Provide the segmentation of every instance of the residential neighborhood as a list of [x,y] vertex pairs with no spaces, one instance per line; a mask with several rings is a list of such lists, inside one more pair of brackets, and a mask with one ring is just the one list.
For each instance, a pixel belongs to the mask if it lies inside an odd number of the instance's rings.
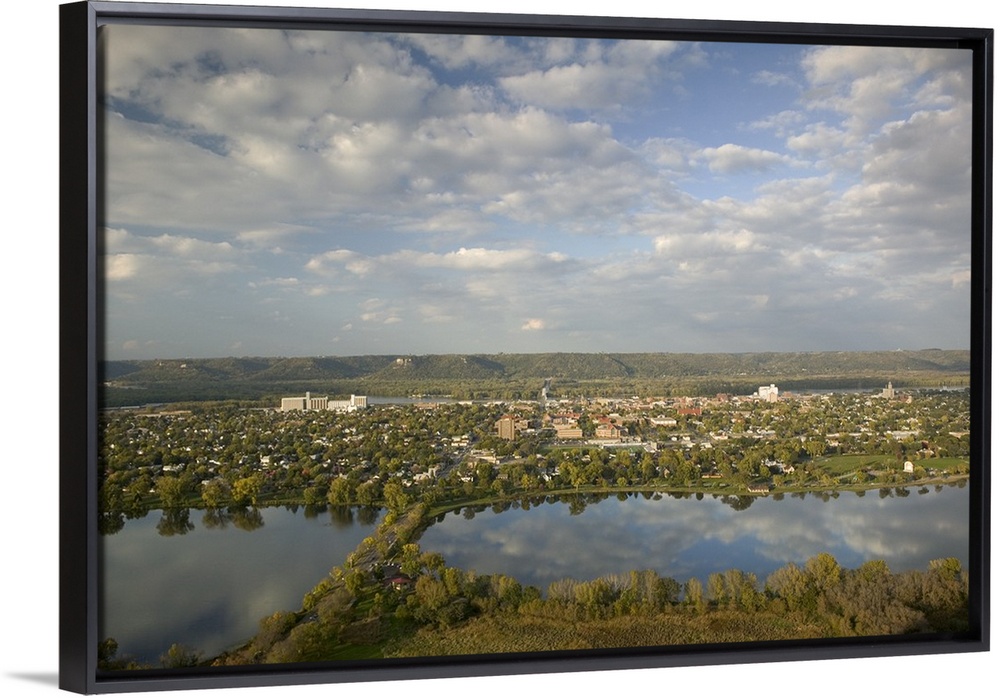
[[631,397],[549,398],[542,400],[446,401],[380,405],[355,395],[343,403],[355,409],[328,408],[334,400],[311,398],[312,407],[290,408],[288,398],[277,409],[201,402],[188,409],[138,408],[102,412],[102,509],[111,528],[123,523],[122,515],[160,507],[244,505],[297,501],[312,504],[384,505],[489,492],[502,497],[520,491],[591,487],[727,488],[731,492],[758,494],[794,487],[873,487],[968,473],[969,427],[968,391],[881,389],[864,392],[781,393],[773,384],[753,394],[647,398]]

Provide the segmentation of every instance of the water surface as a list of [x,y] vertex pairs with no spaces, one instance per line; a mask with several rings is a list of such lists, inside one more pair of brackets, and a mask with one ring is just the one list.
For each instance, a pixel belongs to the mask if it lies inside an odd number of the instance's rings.
[[831,552],[842,566],[853,568],[870,559],[884,559],[894,572],[925,568],[931,559],[953,557],[968,565],[968,490],[957,485],[938,488],[915,488],[836,493],[832,496],[735,497],[721,498],[629,495],[624,501],[614,496],[587,505],[582,498],[522,509],[516,505],[500,514],[489,508],[469,518],[471,512],[452,513],[426,531],[420,542],[422,549],[440,551],[448,564],[482,573],[505,573],[544,591],[552,581],[567,578],[583,580],[639,569],[652,569],[683,582],[694,576],[706,581],[709,574],[735,568],[754,573],[762,583],[767,575],[790,561],[799,564],[821,552]]
[[[511,504],[447,514],[424,533],[419,542],[423,550],[442,552],[447,564],[481,573],[504,573],[545,591],[551,582],[566,578],[582,580],[649,568],[681,582],[734,568],[756,574],[760,581],[787,562],[801,563],[821,552],[833,553],[842,566],[853,568],[870,559],[884,559],[894,572],[926,568],[930,560],[951,556],[968,565],[968,489],[957,486],[778,497],[726,497],[637,494],[549,501],[537,497],[532,504]],[[193,509],[184,519],[157,511],[127,524],[121,532],[102,537],[101,637],[115,637],[120,653],[155,665],[173,642],[212,656],[251,637],[260,619],[278,610],[299,610],[303,596],[375,529],[376,514],[340,508],[314,512],[302,507],[261,509],[257,515],[222,522]]]
[[274,507],[246,512],[245,517],[221,521],[204,511],[190,510],[185,521],[156,510],[141,519],[129,521],[120,532],[101,537],[102,570],[99,632],[102,638],[113,637],[119,644],[119,656],[127,655],[158,666],[160,657],[175,642],[211,657],[255,634],[260,619],[279,610],[299,610],[304,595],[374,531],[378,515],[340,507],[317,511],[303,508]]

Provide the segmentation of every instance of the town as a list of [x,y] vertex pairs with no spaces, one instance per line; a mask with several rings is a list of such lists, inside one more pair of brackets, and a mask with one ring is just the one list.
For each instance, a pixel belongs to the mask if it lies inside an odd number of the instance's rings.
[[749,395],[720,394],[710,397],[599,397],[551,398],[544,389],[539,399],[464,401],[415,399],[398,402],[354,395],[343,401],[317,396],[283,398],[278,405],[249,407],[220,401],[102,411],[100,460],[102,529],[110,533],[152,509],[240,509],[274,504],[355,505],[401,510],[418,501],[438,508],[514,497],[524,494],[592,490],[656,490],[750,496],[773,493],[886,488],[953,481],[969,476],[969,390],[898,390],[890,384],[867,392],[783,392],[772,383]]

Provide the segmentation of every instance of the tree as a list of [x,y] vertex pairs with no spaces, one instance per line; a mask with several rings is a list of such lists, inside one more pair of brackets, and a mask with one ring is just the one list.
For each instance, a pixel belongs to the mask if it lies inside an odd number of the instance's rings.
[[350,503],[354,496],[353,488],[351,482],[346,478],[341,477],[333,480],[330,485],[327,495],[327,499],[330,504],[341,505]]
[[694,608],[696,612],[700,614],[705,612],[706,608],[703,585],[700,579],[692,576],[688,581],[685,587],[685,602],[689,605]]
[[825,592],[835,587],[841,581],[841,569],[835,558],[829,553],[821,553],[805,562],[805,571],[812,582],[820,592]]
[[259,474],[255,474],[247,477],[240,478],[235,481],[232,487],[232,496],[234,503],[240,506],[250,505],[256,507],[263,484],[263,476]]
[[766,591],[782,600],[790,611],[806,610],[810,606],[814,608],[815,604],[809,600],[810,590],[809,576],[803,570],[793,563],[789,563],[785,566],[776,570],[767,578],[765,586]]
[[184,482],[178,477],[170,475],[160,477],[156,481],[156,492],[164,508],[170,508],[182,506],[184,498]]
[[357,486],[356,493],[356,497],[359,504],[366,506],[374,506],[379,500],[381,489],[378,482],[374,480],[369,480]]
[[388,508],[394,511],[402,511],[410,504],[410,497],[405,491],[401,484],[395,481],[390,481],[384,485],[382,494],[384,502]]
[[167,652],[160,657],[161,664],[166,668],[176,668],[196,666],[201,659],[201,654],[181,644],[174,643]]
[[326,501],[326,494],[322,486],[309,486],[303,492],[303,501],[308,506],[314,506]]
[[439,612],[450,600],[445,584],[441,581],[426,575],[417,578],[414,588],[415,593],[407,599],[407,604],[412,607],[414,616],[418,619],[427,622],[438,619]]
[[217,509],[221,507],[229,497],[230,491],[228,484],[223,478],[215,478],[203,484],[201,490],[201,494],[202,500],[206,507],[213,509]]
[[708,580],[708,586],[710,599],[719,606],[728,601],[727,589],[724,577],[721,573],[710,573]]

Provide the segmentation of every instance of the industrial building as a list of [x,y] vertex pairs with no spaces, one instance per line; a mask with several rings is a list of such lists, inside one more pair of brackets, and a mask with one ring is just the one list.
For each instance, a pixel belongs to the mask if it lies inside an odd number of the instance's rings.
[[368,407],[368,396],[351,395],[348,400],[330,400],[328,396],[314,397],[308,391],[304,397],[283,397],[281,400],[280,411],[302,410],[306,411],[327,410],[342,412],[351,412]]

